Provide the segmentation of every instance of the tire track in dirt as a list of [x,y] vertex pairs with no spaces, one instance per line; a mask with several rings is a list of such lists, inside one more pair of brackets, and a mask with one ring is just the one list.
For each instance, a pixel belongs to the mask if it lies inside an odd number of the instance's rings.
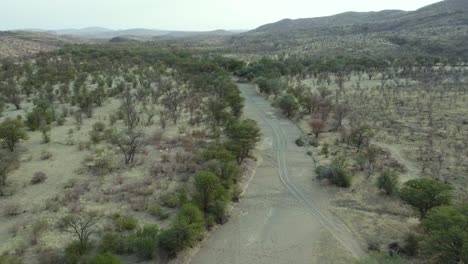
[[296,199],[300,203],[307,209],[309,215],[313,217],[325,228],[348,250],[356,257],[360,257],[365,254],[358,242],[353,237],[349,228],[338,220],[331,218],[325,211],[312,200],[308,199],[302,190],[294,184],[288,172],[288,167],[286,159],[285,151],[288,145],[285,134],[279,122],[275,122],[267,113],[253,102],[250,101],[250,96],[244,96],[249,103],[254,106],[261,115],[262,120],[273,130],[273,145],[276,152],[276,160],[278,168],[278,172],[280,179],[288,190]]

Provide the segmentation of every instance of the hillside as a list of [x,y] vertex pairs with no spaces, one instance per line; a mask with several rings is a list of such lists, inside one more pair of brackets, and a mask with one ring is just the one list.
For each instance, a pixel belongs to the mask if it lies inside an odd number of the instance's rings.
[[0,32],[0,58],[15,57],[21,57],[31,55],[40,52],[53,50],[65,44],[76,43],[81,43],[84,41],[76,39],[55,36],[40,32]]
[[468,49],[464,43],[468,43],[468,1],[462,0],[446,0],[412,11],[388,10],[377,12],[349,12],[327,17],[296,19],[286,19],[273,23],[261,26],[247,33],[232,37],[227,42],[233,51],[243,53],[267,52],[310,53],[321,56],[332,54],[386,55],[399,53],[399,55],[414,54],[459,57],[468,57]]

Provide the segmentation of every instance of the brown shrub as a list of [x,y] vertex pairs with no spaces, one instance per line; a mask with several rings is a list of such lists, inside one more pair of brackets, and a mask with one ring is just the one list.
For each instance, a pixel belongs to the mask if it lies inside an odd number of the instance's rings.
[[4,212],[3,212],[5,216],[10,217],[19,215],[21,213],[20,206],[18,203],[9,203],[11,204],[7,204],[4,208]]
[[43,182],[48,178],[46,174],[43,172],[38,171],[40,172],[35,172],[30,182],[32,183],[30,184],[38,184]]

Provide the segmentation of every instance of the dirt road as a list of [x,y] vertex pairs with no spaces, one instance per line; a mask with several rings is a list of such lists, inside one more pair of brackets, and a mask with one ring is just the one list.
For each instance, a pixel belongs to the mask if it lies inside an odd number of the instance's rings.
[[264,99],[257,94],[251,84],[239,84],[246,103],[245,116],[257,121],[262,130],[263,138],[258,155],[261,160],[255,176],[241,201],[233,211],[230,221],[219,229],[206,241],[202,244],[199,252],[192,260],[192,264],[217,264],[230,263],[255,264],[327,263],[347,263],[351,260],[364,254],[360,247],[345,224],[332,216],[326,209],[330,196],[318,182],[314,180],[314,166],[310,157],[306,155],[305,148],[297,147],[294,142],[301,134],[299,128],[292,122],[286,119]]

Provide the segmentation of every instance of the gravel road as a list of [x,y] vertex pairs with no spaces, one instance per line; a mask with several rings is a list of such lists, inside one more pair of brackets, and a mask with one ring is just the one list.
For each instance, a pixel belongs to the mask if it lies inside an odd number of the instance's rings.
[[238,263],[249,264],[335,263],[349,263],[355,258],[365,254],[345,224],[327,211],[328,203],[332,195],[318,181],[314,181],[314,165],[311,158],[306,155],[306,149],[296,146],[295,141],[302,133],[292,121],[286,119],[262,97],[257,94],[252,84],[238,84],[245,100],[245,116],[257,121],[262,130],[263,136],[257,155],[261,161],[255,175],[241,201],[232,212],[231,219],[202,244],[200,250],[194,257],[191,264],[234,264]]

